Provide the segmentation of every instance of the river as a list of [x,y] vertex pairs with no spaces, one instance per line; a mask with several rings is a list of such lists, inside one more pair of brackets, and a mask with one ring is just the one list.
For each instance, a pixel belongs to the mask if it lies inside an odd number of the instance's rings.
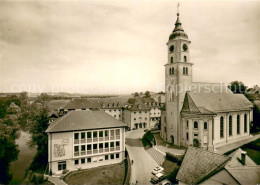
[[11,184],[21,184],[24,178],[26,169],[29,167],[35,154],[36,154],[36,148],[32,149],[28,146],[27,142],[28,142],[30,138],[30,134],[28,132],[20,131],[21,133],[19,138],[17,140],[16,138],[16,143],[20,152],[17,160],[11,163],[10,167],[10,171],[12,175],[12,180],[8,183]]

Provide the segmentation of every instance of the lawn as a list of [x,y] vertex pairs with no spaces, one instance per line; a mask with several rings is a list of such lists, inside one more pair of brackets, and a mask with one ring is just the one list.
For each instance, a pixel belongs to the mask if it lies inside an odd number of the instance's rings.
[[125,167],[124,163],[120,163],[118,164],[108,165],[85,170],[72,172],[67,175],[64,177],[64,181],[68,184],[78,185],[85,184],[123,184],[124,177],[125,171]]
[[175,163],[169,160],[165,159],[162,165],[162,166],[164,169],[165,176],[167,176],[173,171],[177,168],[178,168],[178,165]]
[[160,135],[159,133],[155,133],[157,134],[153,134],[156,140],[156,144],[159,145],[166,147],[167,145],[167,148],[182,149],[186,149],[186,148],[182,146],[178,146],[174,145],[173,144],[163,140]]

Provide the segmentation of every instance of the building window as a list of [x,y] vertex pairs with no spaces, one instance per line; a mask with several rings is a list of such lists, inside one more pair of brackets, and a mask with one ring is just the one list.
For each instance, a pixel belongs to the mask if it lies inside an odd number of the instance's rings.
[[79,133],[74,133],[74,140],[78,140],[79,138]]
[[199,136],[197,135],[199,134],[194,134],[195,137]]
[[171,57],[171,63],[173,63],[173,57]]
[[188,75],[188,67],[186,67],[186,75]]
[[91,163],[91,158],[87,158],[87,163]]
[[133,113],[136,114],[136,112]]
[[102,138],[103,138],[103,131],[99,131],[99,137]]
[[74,146],[74,152],[79,152],[79,146]]
[[120,129],[116,129],[116,136],[120,136]]
[[110,142],[110,148],[113,148],[114,146],[114,142]]
[[136,118],[134,118],[134,121],[136,121]]
[[91,132],[87,132],[87,138],[90,139],[92,138],[92,133]]
[[61,170],[65,170],[66,168],[66,161],[61,161],[63,162],[58,162],[58,170],[60,171]]
[[105,137],[108,137],[109,132],[107,131],[109,130],[105,130]]
[[189,140],[189,133],[186,133],[186,140]]
[[194,123],[194,128],[197,129],[198,127],[198,122],[196,120]]
[[77,165],[79,164],[79,160],[74,160],[74,164]]
[[169,73],[171,76],[172,73],[171,68],[169,68]]
[[116,115],[113,116],[116,118]]
[[97,138],[97,131],[94,131],[93,133],[93,137],[96,138]]
[[81,164],[85,164],[85,158],[82,158],[81,160]]
[[110,113],[112,110],[109,110]]
[[174,76],[174,68],[172,66],[172,73]]
[[92,148],[90,143],[88,146],[87,144],[87,149],[89,152]]
[[223,138],[224,136],[224,120],[223,116],[221,116],[220,121],[220,137]]
[[110,157],[111,160],[115,159],[114,158],[114,154],[111,154]]
[[105,155],[105,160],[108,160],[109,158],[109,156],[107,155]]
[[240,115],[237,115],[237,134],[240,134]]
[[86,148],[85,149],[85,145],[81,145],[81,151],[84,152]]
[[247,114],[245,114],[244,117],[244,133],[247,133]]
[[204,122],[204,130],[207,130],[207,126],[208,126],[207,122]]
[[97,148],[97,144],[93,144],[93,149],[96,150]]
[[229,119],[229,136],[232,136],[232,116],[230,114]]
[[109,143],[107,141],[105,144],[105,148],[107,149],[109,147]]
[[183,67],[183,73],[185,76],[186,69],[185,71],[185,67]]
[[189,121],[187,119],[186,124],[187,129],[189,126]]
[[81,132],[81,139],[85,139],[85,132]]
[[184,56],[184,62],[187,62],[187,58],[188,57]]
[[116,155],[116,158],[119,158],[120,156],[120,154],[118,152]]

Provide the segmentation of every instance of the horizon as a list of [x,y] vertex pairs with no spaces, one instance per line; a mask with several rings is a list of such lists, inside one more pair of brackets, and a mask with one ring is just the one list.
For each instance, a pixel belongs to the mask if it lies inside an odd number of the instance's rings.
[[[136,92],[144,92],[148,90],[154,92],[165,91],[165,71],[164,66],[167,62],[167,49],[166,44],[168,37],[172,31],[177,17],[177,1],[168,1],[164,2],[154,1],[79,1],[75,2],[69,1],[40,1],[12,2],[2,1],[0,9],[1,13],[1,22],[0,41],[2,48],[0,59],[0,93],[12,93],[26,91],[32,93],[49,93],[94,94],[130,94]],[[260,84],[260,56],[259,5],[260,1],[248,1],[230,2],[216,1],[212,2],[194,1],[192,2],[180,2],[180,19],[184,30],[188,35],[191,41],[190,50],[190,56],[193,67],[193,82],[223,83],[227,85],[233,81],[241,81],[249,88]]]

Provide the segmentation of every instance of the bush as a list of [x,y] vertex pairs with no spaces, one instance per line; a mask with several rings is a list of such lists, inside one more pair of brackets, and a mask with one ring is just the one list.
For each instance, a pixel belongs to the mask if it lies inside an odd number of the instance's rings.
[[168,180],[172,182],[174,184],[178,184],[177,180],[176,179],[177,174],[179,170],[179,167],[176,168],[167,176]]
[[182,157],[178,157],[170,153],[166,152],[166,159],[175,163],[177,163],[178,166],[180,166],[182,162],[183,158],[183,155]]

